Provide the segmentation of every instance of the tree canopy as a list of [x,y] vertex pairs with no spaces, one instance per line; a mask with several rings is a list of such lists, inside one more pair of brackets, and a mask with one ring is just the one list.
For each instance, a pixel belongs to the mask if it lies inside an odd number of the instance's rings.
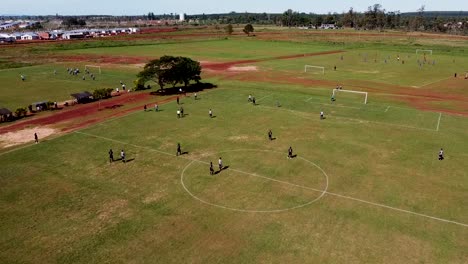
[[243,31],[244,33],[250,36],[250,33],[254,32],[254,28],[251,24],[247,24],[244,28]]
[[151,61],[145,65],[144,70],[137,75],[138,79],[134,82],[138,85],[144,85],[147,81],[151,80],[157,83],[162,90],[166,84],[171,84],[173,87],[180,83],[186,86],[192,81],[200,82],[201,78],[200,76],[201,72],[201,67],[200,63],[189,58],[185,57],[164,56],[162,57]]

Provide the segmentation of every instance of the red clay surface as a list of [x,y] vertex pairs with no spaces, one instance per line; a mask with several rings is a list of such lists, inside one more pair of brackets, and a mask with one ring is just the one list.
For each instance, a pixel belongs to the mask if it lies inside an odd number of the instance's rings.
[[[39,126],[55,124],[76,119],[82,117],[88,117],[96,114],[103,108],[111,108],[116,105],[122,105],[126,103],[132,103],[132,104],[149,101],[151,99],[151,95],[147,92],[141,93],[126,93],[103,101],[86,104],[72,106],[46,117],[39,117],[17,122],[6,126],[0,127],[0,134],[23,129],[30,126]],[[101,116],[97,118],[84,121],[62,130],[64,131],[70,131],[88,126],[102,121],[109,118],[124,115],[139,110],[143,110],[143,105],[137,106],[130,109],[123,110],[115,109],[106,116]],[[175,100],[177,96],[173,96],[157,102],[160,104],[174,100]]]

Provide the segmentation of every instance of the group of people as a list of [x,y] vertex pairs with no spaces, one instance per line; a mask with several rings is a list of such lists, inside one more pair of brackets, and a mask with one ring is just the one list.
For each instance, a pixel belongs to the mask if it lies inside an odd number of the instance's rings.
[[[109,162],[111,163],[115,161],[113,151],[111,148],[108,153],[109,155]],[[124,163],[126,162],[126,158],[125,160],[126,155],[123,149],[122,149],[120,153],[120,160]]]

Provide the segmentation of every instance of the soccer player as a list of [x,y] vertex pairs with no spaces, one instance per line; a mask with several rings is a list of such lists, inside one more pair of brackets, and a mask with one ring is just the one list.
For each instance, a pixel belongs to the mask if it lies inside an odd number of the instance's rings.
[[179,99],[178,95],[176,99],[177,103],[178,105],[179,103]]
[[293,155],[293,151],[291,145],[288,150],[288,159],[291,159]]
[[123,149],[122,148],[120,155],[122,162],[125,163],[126,162],[125,159],[125,153]]
[[210,163],[210,175],[213,175],[214,173],[213,163],[211,161]]
[[223,168],[223,166],[222,161],[221,156],[218,161],[219,170],[220,172]]
[[158,112],[159,111],[159,107],[158,104],[155,104],[155,112]]
[[256,100],[254,96],[252,99],[253,106],[254,105],[256,105]]
[[250,93],[248,97],[248,102],[252,102],[252,96]]
[[25,81],[25,77],[26,76],[22,75],[21,76],[22,81]]
[[209,117],[212,118],[212,111],[213,110],[209,109]]
[[144,108],[145,113],[147,111],[147,107],[145,103]]
[[36,145],[38,142],[39,144],[38,137],[37,133],[34,133],[34,137]]
[[178,108],[177,113],[177,117],[180,118],[180,110]]
[[194,100],[197,100],[197,93],[194,93]]
[[184,111],[183,107],[180,107],[180,111],[181,117],[184,117]]
[[181,148],[181,147],[180,143],[177,143],[177,151],[176,156],[181,155],[182,155]]
[[444,153],[443,148],[441,148],[438,154],[439,158],[437,159],[442,160],[444,159]]
[[324,113],[322,110],[320,113],[320,119],[323,120],[324,118]]
[[113,154],[113,150],[111,148],[109,151],[109,160],[111,164],[114,160]]
[[272,139],[272,133],[271,128],[268,133],[268,137],[271,142]]

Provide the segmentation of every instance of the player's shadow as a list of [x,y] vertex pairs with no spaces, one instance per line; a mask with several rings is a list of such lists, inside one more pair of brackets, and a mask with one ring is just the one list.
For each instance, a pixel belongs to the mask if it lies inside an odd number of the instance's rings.
[[273,141],[277,139],[276,137],[273,137],[269,140]]
[[225,166],[223,167],[219,170],[214,173],[216,175],[220,173],[222,173],[220,172],[229,168],[229,166]]
[[135,158],[130,159],[126,160],[126,164],[127,163],[131,162],[135,160]]
[[211,118],[216,118],[218,116],[213,115],[215,116],[211,116]]
[[292,158],[296,158],[297,156],[297,154],[295,154],[290,157]]
[[185,151],[180,154],[182,155],[188,155],[190,153],[187,151]]

